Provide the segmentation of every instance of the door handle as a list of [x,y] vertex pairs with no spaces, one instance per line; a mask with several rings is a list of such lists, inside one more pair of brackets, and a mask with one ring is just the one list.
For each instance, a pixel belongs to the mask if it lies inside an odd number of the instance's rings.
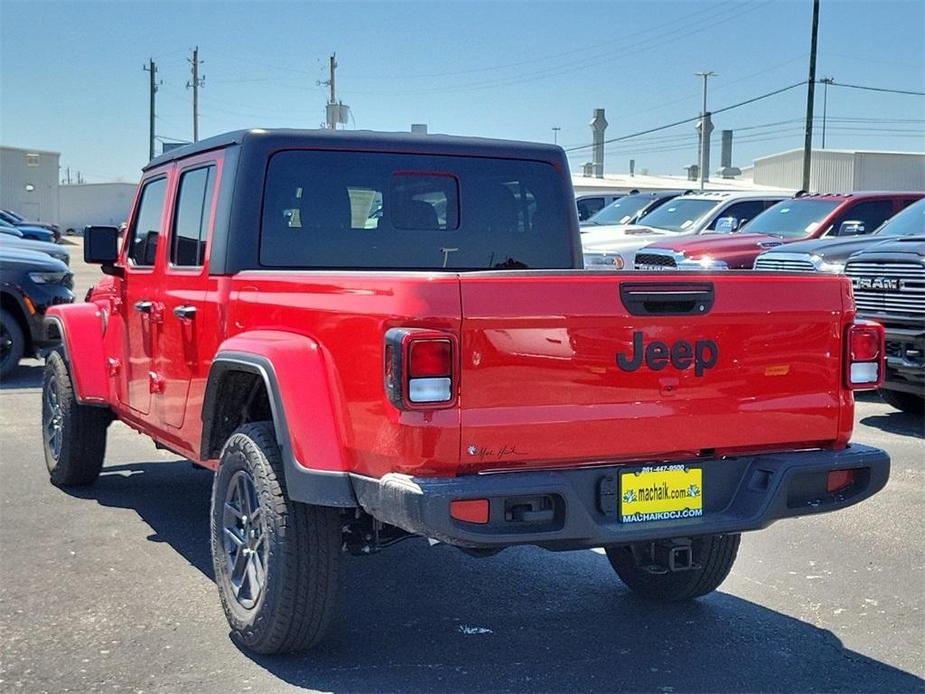
[[174,315],[182,320],[190,320],[194,318],[196,314],[196,307],[194,306],[180,305],[182,306],[176,306],[173,310]]
[[140,313],[151,314],[153,310],[154,306],[153,302],[151,301],[142,300],[135,303],[133,308]]

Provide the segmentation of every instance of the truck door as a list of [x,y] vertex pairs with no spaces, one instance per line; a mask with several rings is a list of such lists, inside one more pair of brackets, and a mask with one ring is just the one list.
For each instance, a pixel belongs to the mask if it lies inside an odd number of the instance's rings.
[[125,264],[125,277],[121,284],[121,309],[124,325],[123,369],[125,376],[125,387],[120,389],[120,399],[132,409],[145,415],[150,411],[155,333],[161,316],[158,310],[155,265],[157,250],[163,230],[168,179],[165,174],[146,181],[143,185],[134,217],[127,233],[128,237]]
[[212,343],[217,323],[216,309],[205,305],[209,279],[207,263],[206,248],[212,223],[218,166],[213,153],[205,160],[199,159],[184,163],[179,173],[177,191],[170,220],[169,244],[159,290],[158,300],[163,310],[163,321],[157,340],[155,366],[161,389],[157,399],[157,416],[166,426],[183,428],[191,380],[198,377],[205,378],[212,354],[202,347]]

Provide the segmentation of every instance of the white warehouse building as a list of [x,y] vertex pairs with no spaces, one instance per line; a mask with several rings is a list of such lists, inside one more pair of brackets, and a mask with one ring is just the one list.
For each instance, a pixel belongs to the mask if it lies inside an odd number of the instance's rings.
[[[852,192],[868,190],[925,191],[925,153],[854,150],[825,150],[815,149],[812,153],[812,160],[809,190],[813,192]],[[756,159],[748,172],[757,186],[763,186],[796,189],[802,186],[803,156],[801,148]]]
[[58,222],[59,212],[58,178],[60,153],[56,152],[3,146],[0,149],[0,209],[10,209],[30,220],[53,223]]
[[67,233],[80,233],[86,225],[98,225],[117,226],[127,220],[134,198],[137,186],[131,183],[101,183],[87,184],[60,185],[60,228]]

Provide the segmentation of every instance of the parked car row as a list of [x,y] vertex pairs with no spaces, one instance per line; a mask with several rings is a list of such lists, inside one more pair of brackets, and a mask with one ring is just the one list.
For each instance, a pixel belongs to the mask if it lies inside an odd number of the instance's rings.
[[35,240],[56,242],[60,240],[60,230],[58,225],[28,220],[12,210],[2,209],[0,212],[0,223],[3,227],[19,230],[25,238]]
[[53,345],[47,340],[43,325],[45,311],[52,305],[73,302],[72,275],[69,269],[70,257],[67,249],[53,242],[58,238],[57,227],[27,220],[8,210],[0,210],[0,378],[8,376],[23,357],[39,355]]
[[42,242],[18,242],[14,239],[12,243],[4,241],[0,244],[0,379],[8,376],[23,357],[39,355],[54,344],[47,339],[44,327],[45,312],[50,306],[73,303],[73,276],[65,262],[49,253],[31,249],[28,244]]
[[[622,223],[583,228],[582,241],[586,268],[606,270],[634,269],[637,252],[655,242],[664,239],[686,239],[710,232],[722,231],[721,224],[730,224],[733,219],[741,226],[787,196],[779,192],[687,192],[669,199],[631,223]],[[651,264],[656,265],[655,269],[674,269],[678,264],[654,259],[653,264],[643,257],[644,270]],[[712,265],[693,265],[691,270]]]
[[[665,191],[661,193],[634,193],[618,199],[581,224],[582,242],[586,268],[603,270],[624,269],[658,270],[663,269],[751,269],[759,256],[781,246],[819,239],[823,246],[837,238],[856,237],[871,233],[886,221],[925,195],[921,193],[867,192],[848,194],[803,194],[790,198],[778,192],[693,192]],[[785,267],[775,264],[775,269],[812,269],[804,258]]]

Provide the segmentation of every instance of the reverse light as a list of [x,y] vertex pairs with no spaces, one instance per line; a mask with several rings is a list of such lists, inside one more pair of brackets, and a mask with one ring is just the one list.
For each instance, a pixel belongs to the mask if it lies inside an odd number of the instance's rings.
[[880,324],[870,321],[857,321],[848,327],[846,338],[846,376],[847,386],[852,389],[875,389],[882,383],[884,374],[885,333],[883,328]]
[[455,362],[456,340],[455,336],[440,332],[423,329],[394,328],[387,331],[385,338],[385,387],[390,401],[400,409],[430,409],[454,406],[455,402]]

